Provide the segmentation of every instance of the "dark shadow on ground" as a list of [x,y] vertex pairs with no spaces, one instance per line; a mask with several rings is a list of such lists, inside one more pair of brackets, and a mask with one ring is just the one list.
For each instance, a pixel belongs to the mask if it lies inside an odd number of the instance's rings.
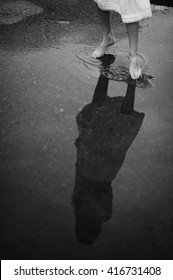
[[[107,96],[109,79],[101,72],[99,79],[94,94],[92,102],[84,107],[78,115],[76,119],[79,133],[79,136],[75,143],[77,150],[77,157],[75,183],[73,198],[73,202],[76,219],[76,236],[78,241],[84,244],[89,245],[93,244],[99,237],[104,223],[110,219],[112,214],[112,203],[113,197],[111,183],[116,177],[123,164],[126,154],[138,133],[142,124],[145,114],[134,111],[135,93],[136,86],[134,81],[129,81],[125,97],[120,96],[111,98]],[[111,55],[105,55],[102,59],[102,70],[108,68],[113,62],[115,57]]]

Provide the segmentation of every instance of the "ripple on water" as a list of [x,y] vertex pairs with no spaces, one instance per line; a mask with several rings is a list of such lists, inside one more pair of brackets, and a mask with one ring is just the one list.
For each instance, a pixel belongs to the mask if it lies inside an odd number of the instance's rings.
[[[116,81],[124,82],[128,84],[131,83],[135,83],[137,87],[144,88],[154,87],[151,81],[152,80],[156,78],[152,76],[153,75],[150,75],[143,73],[141,77],[137,80],[132,80],[129,74],[129,66],[128,51],[124,49],[117,49],[115,55],[110,54],[106,54],[102,57],[98,59],[96,59],[92,58],[92,55],[93,49],[86,49],[86,48],[77,53],[77,57],[82,60],[84,64],[89,70],[99,72],[103,75],[107,77],[108,79]],[[144,71],[146,68],[145,59],[141,56],[140,55],[141,63],[141,67]]]

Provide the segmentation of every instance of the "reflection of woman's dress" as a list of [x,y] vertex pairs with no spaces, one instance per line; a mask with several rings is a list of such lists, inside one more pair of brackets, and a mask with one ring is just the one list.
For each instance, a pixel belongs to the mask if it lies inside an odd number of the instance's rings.
[[[79,136],[75,143],[77,150],[77,158],[74,190],[73,195],[73,203],[76,220],[75,232],[78,241],[84,244],[90,245],[94,243],[98,237],[102,228],[102,224],[110,219],[112,212],[112,199],[113,199],[111,183],[115,178],[123,163],[127,151],[130,146],[137,135],[141,126],[144,117],[144,113],[138,113],[134,111],[134,107],[136,83],[129,83],[127,89],[125,97],[117,97],[111,98],[107,96],[109,79],[105,75],[101,73],[97,83],[91,103],[85,106],[78,114],[76,119],[79,132]],[[104,69],[108,69],[109,65],[113,63],[115,58],[110,55],[102,57],[102,64]]]
[[123,99],[123,97],[113,97],[115,98],[106,97],[105,102],[99,107],[92,103],[84,107],[77,117],[77,123],[79,131],[79,136],[76,141],[77,153],[77,167],[80,171],[82,175],[93,180],[100,181],[112,181],[116,176],[122,165],[128,149],[131,145],[139,131],[145,114],[132,111],[134,112],[130,115],[121,114],[120,110]]
[[99,181],[89,179],[81,174],[77,166],[75,177],[75,185],[73,195],[73,204],[75,213],[76,221],[75,231],[77,239],[80,242],[87,245],[90,245],[94,243],[98,237],[102,229],[103,222],[106,222],[111,218],[113,205],[112,204],[113,195],[112,193],[111,182]]

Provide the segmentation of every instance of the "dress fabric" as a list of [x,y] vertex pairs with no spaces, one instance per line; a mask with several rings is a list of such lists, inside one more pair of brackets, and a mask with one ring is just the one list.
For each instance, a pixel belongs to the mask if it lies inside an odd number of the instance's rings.
[[98,5],[100,9],[105,10],[118,12],[121,16],[123,22],[126,23],[130,23],[138,21],[152,16],[150,1],[148,0],[94,0]]

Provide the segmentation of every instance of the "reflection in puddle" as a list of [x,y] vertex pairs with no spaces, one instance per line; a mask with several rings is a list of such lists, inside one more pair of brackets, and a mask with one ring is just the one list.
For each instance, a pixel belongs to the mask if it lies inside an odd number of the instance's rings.
[[153,86],[151,82],[152,79],[154,79],[154,77],[150,75],[145,74],[143,73],[141,77],[140,77],[135,81],[132,79],[131,78],[129,74],[129,70],[128,67],[124,66],[118,66],[120,67],[112,68],[112,67],[105,69],[101,68],[101,70],[102,74],[106,76],[108,79],[118,81],[122,81],[127,83],[128,84],[136,84],[136,87],[145,88],[151,87]]
[[107,221],[111,218],[112,212],[112,201],[113,197],[112,193],[111,182],[107,181],[98,181],[90,179],[82,175],[78,169],[78,165],[76,168],[75,185],[73,196],[73,202],[75,211],[76,223],[76,236],[78,241],[84,244],[88,245],[93,244],[98,237],[102,229],[102,223]]
[[[116,55],[116,60],[114,56],[114,60],[112,61],[107,65],[106,64],[107,59],[111,59],[109,57],[113,55],[105,55],[99,59],[93,59],[90,52],[86,51],[78,54],[77,57],[79,58],[83,61],[85,66],[91,70],[95,70],[98,71],[103,74],[106,78],[111,80],[124,82],[128,84],[134,84],[135,82],[136,87],[145,88],[149,88],[153,86],[153,85],[151,81],[152,80],[156,78],[151,75],[150,75],[143,73],[141,77],[135,81],[130,77],[129,70],[129,62],[126,51],[118,51]],[[141,69],[145,69],[145,65],[142,65]]]
[[[107,96],[109,79],[101,72],[93,97],[92,102],[84,107],[81,112],[77,115],[76,119],[79,132],[79,136],[76,140],[75,144],[77,149],[77,157],[75,183],[73,198],[73,202],[76,220],[76,236],[79,242],[86,244],[92,244],[98,237],[102,228],[102,224],[110,219],[112,212],[112,191],[111,184],[117,175],[124,161],[127,152],[138,133],[142,124],[145,114],[134,111],[135,90],[136,86],[135,83],[129,83],[125,97],[120,96],[111,98]],[[111,54],[102,59],[102,67],[108,67],[115,59]]]

